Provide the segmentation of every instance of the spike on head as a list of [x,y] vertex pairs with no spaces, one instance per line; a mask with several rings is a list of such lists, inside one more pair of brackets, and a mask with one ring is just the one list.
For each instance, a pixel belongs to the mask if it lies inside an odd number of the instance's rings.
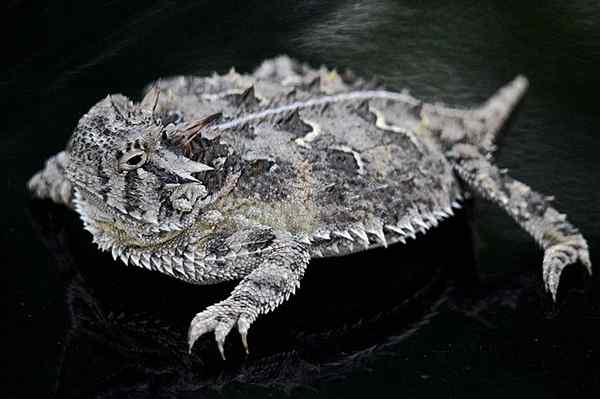
[[155,83],[152,87],[146,94],[140,103],[140,108],[144,111],[148,113],[153,117],[154,117],[158,106],[161,92],[160,87],[160,81]]
[[126,117],[121,109],[121,107],[113,97],[114,96],[108,95],[107,97],[115,113],[121,120],[125,120],[127,118]]
[[219,112],[218,113],[212,114],[204,118],[190,122],[184,125],[179,129],[174,130],[169,136],[170,141],[171,140],[182,148],[186,154],[190,154],[191,150],[190,143],[201,134],[202,130],[213,125],[221,119],[223,113]]

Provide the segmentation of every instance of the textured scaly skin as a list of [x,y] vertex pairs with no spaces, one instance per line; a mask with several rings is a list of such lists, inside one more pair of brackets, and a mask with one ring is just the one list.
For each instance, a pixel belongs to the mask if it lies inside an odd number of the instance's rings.
[[213,332],[222,356],[225,337],[236,326],[247,350],[247,331],[258,316],[273,310],[297,290],[311,257],[338,256],[411,239],[453,214],[463,197],[475,192],[504,208],[544,248],[543,275],[546,287],[555,298],[562,269],[578,260],[592,273],[586,241],[577,230],[549,204],[548,199],[501,172],[490,160],[496,135],[528,87],[525,78],[519,76],[479,108],[461,110],[421,102],[407,94],[385,91],[347,73],[343,76],[323,68],[316,70],[283,56],[263,63],[252,75],[241,75],[232,70],[227,74],[208,77],[179,77],[154,83],[138,105],[119,95],[107,96],[82,117],[65,150],[47,160],[46,166],[27,183],[34,195],[73,207],[99,247],[126,263],[158,271],[195,284],[209,284],[230,280],[241,280],[229,297],[197,314],[189,327],[189,348],[204,333]]

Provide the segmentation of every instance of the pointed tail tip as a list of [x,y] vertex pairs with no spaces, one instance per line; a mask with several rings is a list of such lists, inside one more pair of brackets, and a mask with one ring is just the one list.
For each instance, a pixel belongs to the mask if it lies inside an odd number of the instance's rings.
[[479,108],[477,112],[477,116],[485,120],[484,130],[482,132],[481,146],[487,149],[491,153],[495,148],[493,144],[496,137],[504,125],[511,114],[523,97],[529,86],[529,80],[523,75],[518,75],[511,81],[502,87]]
[[529,80],[523,75],[517,75],[514,79],[502,87],[493,95],[486,102],[481,108],[481,111],[486,118],[493,119],[498,119],[498,122],[503,122],[517,105],[529,87]]
[[529,86],[529,82],[527,78],[523,75],[519,74],[514,79],[504,86],[500,88],[496,94],[492,96],[488,104],[491,103],[499,103],[497,102],[505,103],[507,106],[505,111],[510,111],[510,108],[514,107],[519,100],[523,97]]
[[519,92],[521,96],[527,90],[529,86],[529,82],[527,78],[523,75],[520,74],[515,77],[511,83],[511,85],[514,89],[514,90],[518,92]]

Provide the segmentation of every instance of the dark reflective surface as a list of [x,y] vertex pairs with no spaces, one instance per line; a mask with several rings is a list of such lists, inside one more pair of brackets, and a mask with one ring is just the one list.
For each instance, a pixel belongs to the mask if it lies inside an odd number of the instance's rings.
[[553,306],[541,288],[541,250],[501,212],[479,202],[417,242],[349,257],[312,263],[300,293],[274,313],[261,319],[250,331],[251,356],[244,358],[236,333],[227,340],[228,362],[220,361],[213,340],[203,338],[190,357],[186,352],[184,335],[194,313],[226,296],[233,286],[193,287],[158,274],[123,266],[95,249],[74,214],[45,202],[29,202],[23,184],[48,156],[62,149],[77,119],[96,101],[110,92],[121,92],[138,99],[143,86],[158,77],[190,73],[224,72],[234,65],[241,71],[252,70],[263,58],[283,53],[314,63],[349,68],[365,76],[376,76],[392,88],[408,87],[415,96],[462,105],[477,104],[519,72],[529,76],[532,88],[502,142],[497,161],[537,190],[557,196],[556,204],[586,234],[594,264],[600,237],[600,118],[597,97],[600,87],[600,7],[593,2],[471,2],[318,1],[248,4],[244,2],[106,2],[43,5],[11,0],[3,26],[7,29],[6,62],[1,67],[2,134],[0,138],[0,165],[2,172],[2,325],[4,397],[131,398],[278,397],[287,393],[294,397],[524,397],[592,397],[599,386],[600,315],[596,277],[587,280],[577,267],[565,274],[559,305]]

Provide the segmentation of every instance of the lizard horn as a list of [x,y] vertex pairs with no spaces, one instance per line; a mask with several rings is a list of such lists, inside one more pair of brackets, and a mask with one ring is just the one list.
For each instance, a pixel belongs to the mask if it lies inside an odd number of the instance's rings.
[[202,119],[193,121],[186,124],[180,129],[177,129],[172,133],[170,138],[182,146],[186,146],[192,141],[201,133],[202,129],[211,125],[220,120],[222,116],[221,112],[212,114]]
[[146,94],[140,103],[140,107],[141,109],[154,115],[157,107],[161,92],[159,88],[159,82],[156,82],[150,90]]

